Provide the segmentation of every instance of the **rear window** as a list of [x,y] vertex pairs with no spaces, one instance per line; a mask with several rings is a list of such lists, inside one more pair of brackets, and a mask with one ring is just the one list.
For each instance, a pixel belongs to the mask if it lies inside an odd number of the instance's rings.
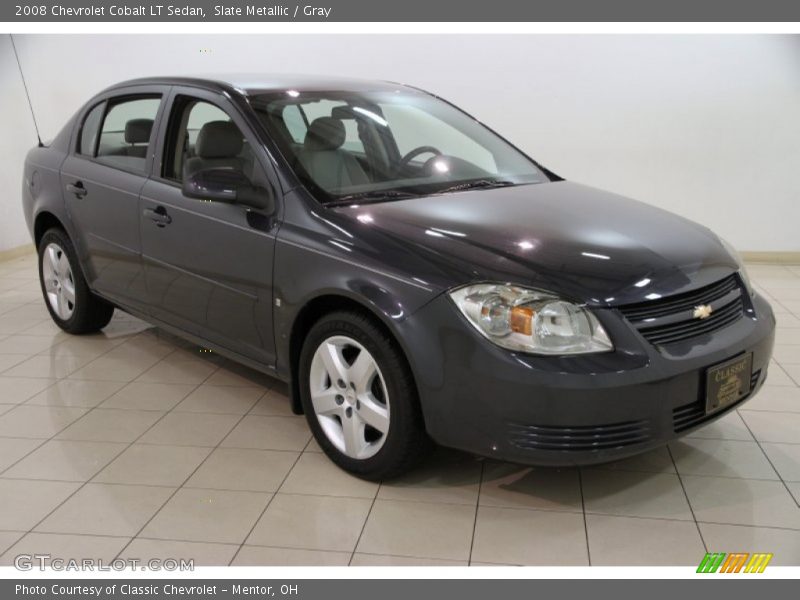
[[160,103],[160,96],[138,97],[131,99],[119,100],[109,104],[100,132],[96,155],[99,161],[124,169],[142,172],[146,171],[146,162],[149,155],[153,127]]
[[82,125],[78,149],[78,152],[83,155],[90,156],[94,156],[95,151],[97,144],[98,133],[103,114],[105,103],[100,103],[90,110],[85,119]]

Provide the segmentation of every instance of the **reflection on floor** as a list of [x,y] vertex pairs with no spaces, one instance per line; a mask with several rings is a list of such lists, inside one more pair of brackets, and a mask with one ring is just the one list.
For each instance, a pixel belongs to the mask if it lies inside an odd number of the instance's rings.
[[800,563],[800,267],[752,265],[749,270],[756,285],[773,303],[779,322],[775,355],[764,390],[745,407],[685,439],[640,457],[603,467],[559,470],[523,468],[442,450],[426,466],[402,480],[379,485],[353,479],[331,465],[312,440],[303,418],[291,415],[283,384],[206,353],[120,312],[101,335],[71,338],[52,325],[41,300],[33,255],[0,264],[0,564],[11,564],[18,554],[47,553],[60,558],[193,558],[196,565],[343,565],[414,564],[433,565],[500,564],[523,565],[697,565],[706,550],[774,552],[773,565]]

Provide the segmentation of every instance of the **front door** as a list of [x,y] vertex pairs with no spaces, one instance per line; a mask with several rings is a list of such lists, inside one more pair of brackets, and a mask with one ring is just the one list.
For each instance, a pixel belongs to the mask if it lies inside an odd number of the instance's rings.
[[252,182],[263,187],[271,186],[251,136],[242,122],[225,100],[193,91],[189,94],[174,93],[169,118],[163,129],[164,144],[161,156],[161,172],[146,183],[141,193],[141,226],[142,254],[149,298],[155,316],[230,350],[267,364],[274,363],[274,345],[272,323],[272,285],[275,226],[270,216],[241,205],[205,201],[184,197],[181,188],[184,167],[189,160],[201,165],[206,161],[213,166],[240,170]]

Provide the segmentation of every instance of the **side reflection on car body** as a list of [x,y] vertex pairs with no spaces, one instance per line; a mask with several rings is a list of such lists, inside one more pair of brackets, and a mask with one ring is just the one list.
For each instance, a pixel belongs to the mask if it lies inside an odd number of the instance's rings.
[[579,465],[615,460],[654,448],[725,415],[756,393],[766,379],[776,323],[768,303],[752,288],[736,251],[706,228],[652,206],[563,180],[458,108],[427,92],[399,84],[339,79],[253,76],[219,79],[161,77],[124,82],[99,93],[80,109],[50,144],[29,151],[22,190],[26,219],[38,249],[43,298],[54,321],[67,332],[82,334],[104,328],[116,307],[248,366],[290,383],[292,409],[305,415],[318,444],[337,465],[361,477],[378,480],[398,475],[416,464],[435,443],[516,462],[546,465]]

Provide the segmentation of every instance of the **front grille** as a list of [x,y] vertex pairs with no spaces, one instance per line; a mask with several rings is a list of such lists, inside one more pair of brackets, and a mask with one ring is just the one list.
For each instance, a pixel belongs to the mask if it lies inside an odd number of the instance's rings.
[[567,427],[536,425],[510,424],[509,429],[510,443],[519,448],[527,450],[573,451],[587,451],[617,448],[644,442],[650,438],[650,429],[648,421],[629,421],[604,425]]
[[725,409],[721,411],[707,415],[705,411],[705,399],[703,398],[688,404],[673,409],[673,430],[677,433],[696,427],[727,412],[745,400],[755,389],[758,384],[761,373],[759,369],[751,375],[750,388],[750,393]]
[[674,323],[662,326],[638,328],[644,337],[653,344],[665,345],[681,341],[716,331],[729,325],[743,316],[743,303],[741,297],[737,299],[711,314],[713,315],[702,320],[692,318],[691,320]]
[[[722,280],[694,291],[660,299],[618,307],[622,315],[631,322],[646,340],[657,345],[668,345],[714,332],[730,325],[742,317],[744,313],[744,303],[738,279],[734,274]],[[704,319],[695,318],[693,314],[695,308],[702,305],[710,305],[713,310],[712,315]]]

